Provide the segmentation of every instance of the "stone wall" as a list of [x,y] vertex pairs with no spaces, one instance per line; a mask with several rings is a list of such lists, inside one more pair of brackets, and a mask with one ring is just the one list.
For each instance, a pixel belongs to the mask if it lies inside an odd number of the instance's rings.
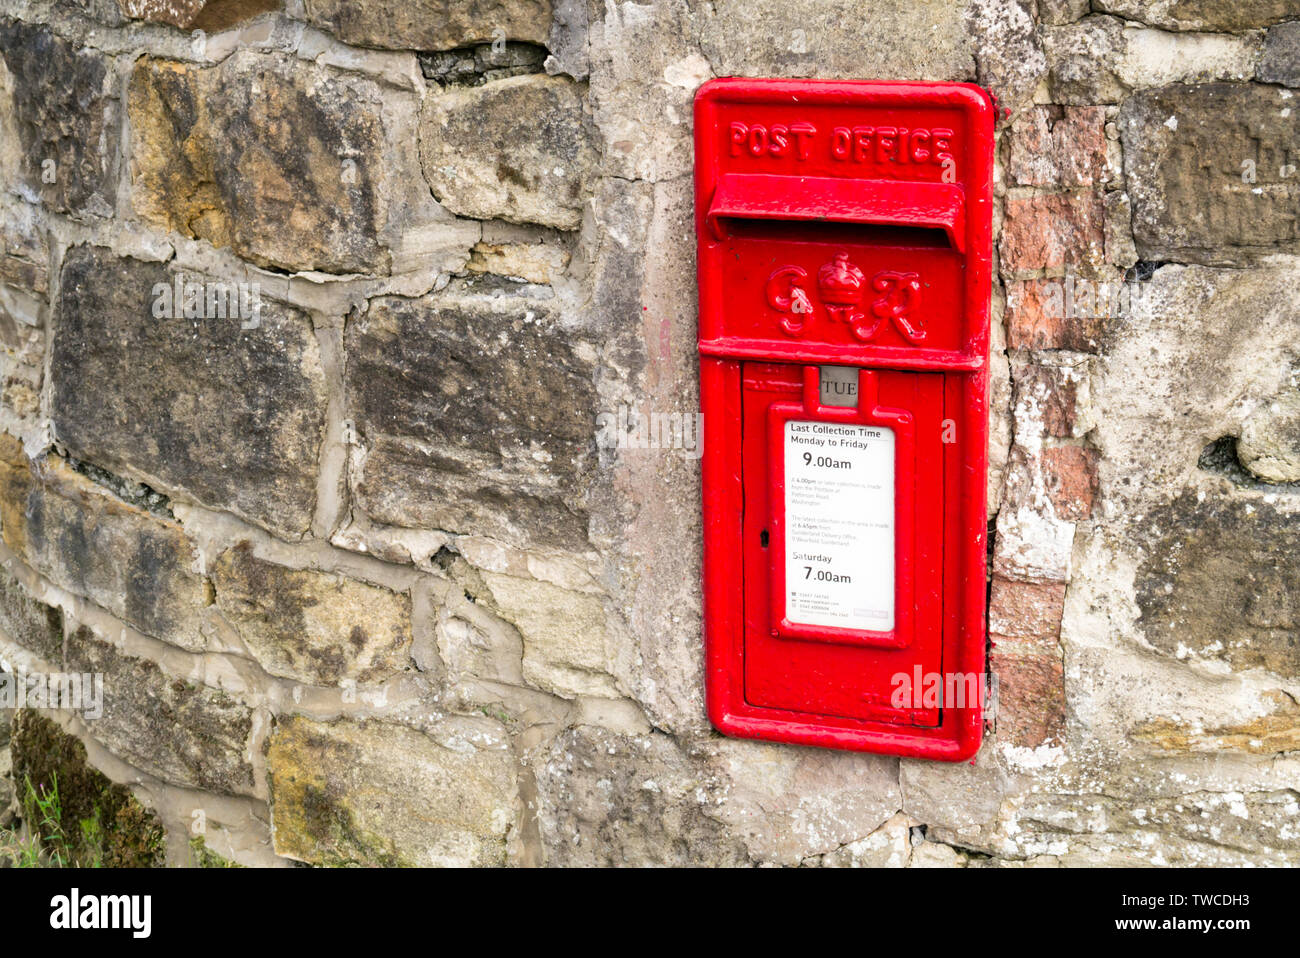
[[[241,864],[708,864],[857,865],[1296,864],[1300,859],[1300,11],[1292,0],[607,0],[0,0],[0,664],[11,672],[103,675],[101,708],[56,712],[48,735],[7,735],[14,770],[44,767],[21,743],[81,740],[85,762],[135,795],[175,865],[191,860],[192,841]],[[979,759],[958,766],[722,739],[702,710],[699,461],[684,450],[618,449],[597,441],[597,418],[620,411],[690,414],[697,410],[691,104],[701,82],[724,75],[965,80],[989,87],[998,101],[990,505],[990,663],[1000,694]]]

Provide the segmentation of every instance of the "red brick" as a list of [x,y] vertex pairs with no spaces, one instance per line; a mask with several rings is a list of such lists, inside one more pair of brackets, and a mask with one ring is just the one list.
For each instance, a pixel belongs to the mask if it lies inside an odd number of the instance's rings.
[[1066,445],[1046,448],[1042,452],[1042,465],[1045,483],[1054,506],[1058,518],[1075,521],[1083,520],[1090,517],[1097,484],[1097,450],[1081,446]]
[[1002,273],[1009,275],[1067,266],[1097,268],[1104,264],[1104,206],[1099,192],[1089,191],[1076,194],[1052,194],[1007,200],[999,251]]
[[1066,711],[1063,666],[1058,654],[1016,655],[994,648],[990,661],[990,667],[997,679],[996,733],[999,741],[1032,748],[1051,742],[1062,742],[1064,735]]
[[1017,645],[1016,640],[1040,640],[1044,647],[1056,648],[1063,611],[1066,586],[1063,582],[1034,583],[1015,581],[996,575],[992,582],[989,613],[989,632]]
[[[1017,406],[1036,406],[1036,415],[1041,419],[1043,435],[1055,438],[1073,438],[1078,417],[1078,402],[1079,376],[1072,366],[1027,365],[1012,367]],[[1017,419],[1026,418],[1026,414],[1017,409]]]
[[1010,281],[1007,285],[1007,308],[1006,313],[1007,341],[1009,349],[1066,349],[1083,352],[1096,351],[1106,318],[1096,310],[1079,316],[1068,305],[1066,280],[1061,278]]
[[1010,137],[1009,174],[1015,183],[1028,186],[1086,186],[1103,183],[1110,179],[1107,166],[1104,109],[1097,107],[1070,107],[1040,106],[1027,111],[1013,125]]

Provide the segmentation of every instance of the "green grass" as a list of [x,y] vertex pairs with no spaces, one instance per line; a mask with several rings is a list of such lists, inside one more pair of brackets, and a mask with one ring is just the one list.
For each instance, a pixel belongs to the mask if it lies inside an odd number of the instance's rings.
[[0,831],[0,856],[8,860],[13,867],[23,868],[103,867],[104,834],[97,805],[91,817],[76,822],[72,832],[64,818],[64,812],[59,792],[57,775],[53,775],[49,786],[35,786],[29,777],[24,777],[21,825]]

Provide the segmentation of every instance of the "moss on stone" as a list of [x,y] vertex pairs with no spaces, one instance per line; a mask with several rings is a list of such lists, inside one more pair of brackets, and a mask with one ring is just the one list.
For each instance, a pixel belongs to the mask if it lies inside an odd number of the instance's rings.
[[[62,731],[52,720],[26,708],[15,713],[11,739],[14,782],[30,783],[39,794],[50,794],[57,784],[60,814],[57,826],[28,822],[44,841],[60,838],[68,845],[68,861],[84,865],[97,864],[107,867],[157,867],[164,863],[165,832],[156,814],[139,803],[127,787],[114,783],[88,763],[85,746],[77,738]],[[63,833],[59,837],[52,833],[55,826]]]
[[213,851],[206,846],[206,842],[202,836],[196,836],[190,840],[189,845],[195,867],[202,868],[242,868],[243,866]]

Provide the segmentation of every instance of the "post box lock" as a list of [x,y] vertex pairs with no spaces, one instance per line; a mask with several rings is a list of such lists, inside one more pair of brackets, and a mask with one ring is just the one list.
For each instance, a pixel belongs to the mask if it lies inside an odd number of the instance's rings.
[[984,682],[985,504],[991,233],[992,105],[974,85],[723,79],[707,83],[696,97],[695,126],[701,397],[707,441],[703,454],[706,689],[710,719],[725,734],[952,761],[972,756],[980,744]]

